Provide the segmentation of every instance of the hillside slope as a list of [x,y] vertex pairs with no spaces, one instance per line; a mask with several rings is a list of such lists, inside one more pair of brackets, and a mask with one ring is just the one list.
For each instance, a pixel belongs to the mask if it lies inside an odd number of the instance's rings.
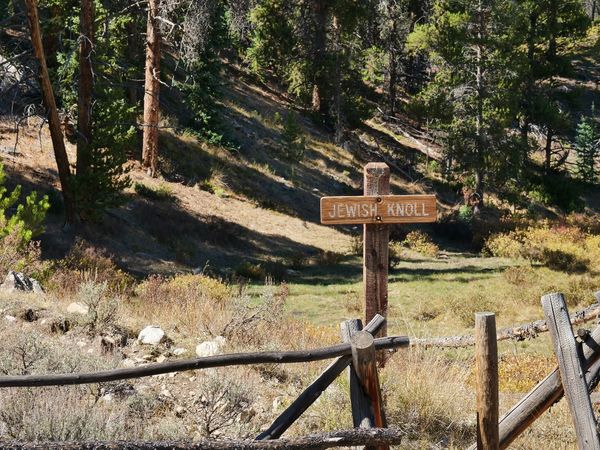
[[[326,195],[355,195],[361,192],[363,166],[367,161],[384,160],[391,166],[393,193],[432,193],[432,187],[423,175],[431,146],[395,133],[376,121],[369,121],[362,128],[349,134],[341,145],[334,145],[329,130],[317,126],[300,112],[294,111],[283,96],[271,87],[253,81],[238,69],[230,67],[220,106],[226,135],[234,145],[220,146],[203,143],[191,134],[176,131],[165,118],[160,138],[161,177],[152,180],[136,163],[131,166],[132,187],[127,192],[127,201],[123,207],[109,211],[99,224],[87,224],[78,231],[81,236],[111,253],[124,269],[143,276],[152,272],[171,273],[209,266],[225,273],[245,262],[275,264],[286,266],[306,257],[317,257],[324,252],[345,252],[351,244],[350,229],[318,225],[319,197]],[[2,158],[11,181],[42,192],[53,192],[50,197],[58,200],[58,185],[50,138],[46,129],[38,119],[20,125],[18,139],[14,124],[5,119],[1,124],[0,147]],[[44,245],[47,256],[58,256],[65,253],[75,238],[60,231],[60,213],[50,215]],[[291,156],[289,150],[292,137],[302,142],[302,150]],[[454,196],[447,191],[442,197],[442,205]],[[71,161],[75,158],[75,148],[70,144],[68,148]],[[290,137],[290,121],[294,135]]]

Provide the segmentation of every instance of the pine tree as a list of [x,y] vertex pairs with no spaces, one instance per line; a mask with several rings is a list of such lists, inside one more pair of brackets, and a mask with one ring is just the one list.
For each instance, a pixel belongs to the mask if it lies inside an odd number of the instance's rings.
[[514,38],[522,20],[518,7],[512,1],[468,0],[438,0],[434,5],[430,23],[418,25],[408,39],[409,50],[426,52],[434,72],[433,78],[417,98],[432,119],[445,134],[445,150],[448,158],[455,161],[458,169],[462,169],[474,190],[473,202],[477,207],[483,204],[485,185],[511,175],[517,165],[515,138],[507,131],[515,119],[517,107],[518,74],[515,70],[521,63],[519,56],[514,50]]
[[598,131],[597,126],[592,117],[585,116],[580,119],[578,124],[575,142],[575,148],[577,155],[577,172],[581,179],[588,183],[596,183],[598,175],[597,165],[600,160],[600,134]]

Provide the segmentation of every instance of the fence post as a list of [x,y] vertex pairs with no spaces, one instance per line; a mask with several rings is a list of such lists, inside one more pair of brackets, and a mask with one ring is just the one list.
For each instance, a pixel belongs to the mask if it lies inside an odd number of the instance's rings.
[[[370,321],[376,314],[380,314],[387,319],[388,299],[388,257],[389,225],[375,224],[364,224],[363,261],[363,274],[365,310],[366,323]],[[386,163],[368,163],[364,168],[364,196],[390,195],[390,170]],[[387,335],[387,323],[377,335],[381,337]]]
[[542,305],[548,326],[557,360],[563,388],[569,405],[577,436],[579,450],[600,450],[600,442],[585,377],[585,371],[580,360],[577,345],[570,322],[565,300],[563,294],[553,293],[542,297]]
[[[362,387],[355,369],[351,363],[348,368],[350,395],[353,423],[354,428],[374,428],[374,418],[371,409],[371,402]],[[347,343],[351,343],[353,335],[362,330],[362,323],[358,318],[340,323],[343,342]]]
[[476,368],[477,402],[477,450],[499,450],[499,430],[498,426],[499,412],[498,379],[498,360],[496,332],[495,314],[489,312],[475,313],[475,336]]
[[[367,412],[366,408],[356,412],[360,417],[360,423],[362,426],[369,425],[379,428],[383,428],[387,427],[383,406],[377,369],[377,363],[373,336],[369,333],[365,331],[361,331],[354,334],[351,339],[353,368],[356,372],[359,383],[369,400],[369,407]],[[382,450],[388,450],[389,446],[378,446],[377,449]],[[359,404],[358,399],[353,403]],[[368,450],[374,447],[367,447]],[[365,406],[363,402],[361,406]]]

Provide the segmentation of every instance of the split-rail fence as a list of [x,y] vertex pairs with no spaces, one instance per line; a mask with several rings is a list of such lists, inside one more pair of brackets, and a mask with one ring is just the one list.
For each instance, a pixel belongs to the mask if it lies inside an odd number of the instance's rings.
[[[475,335],[428,339],[411,339],[405,336],[374,337],[384,326],[385,318],[378,314],[363,328],[360,319],[351,320],[341,323],[342,344],[304,351],[263,352],[228,354],[88,373],[11,376],[0,376],[0,388],[54,386],[95,383],[136,378],[181,371],[238,365],[269,363],[299,363],[330,359],[335,359],[280,415],[269,428],[252,440],[224,440],[204,439],[193,443],[173,442],[104,442],[49,443],[0,442],[3,449],[199,449],[258,449],[317,449],[364,446],[368,449],[388,449],[390,445],[399,445],[407,432],[399,427],[388,427],[379,385],[378,366],[392,351],[413,346],[438,347],[460,347],[475,346],[477,398],[477,440],[469,449],[505,449],[526,429],[551,406],[565,396],[570,408],[580,449],[600,449],[596,420],[592,410],[589,392],[595,388],[600,380],[600,325],[590,331],[581,329],[574,333],[572,326],[594,319],[600,314],[600,302],[569,317],[563,294],[550,294],[541,298],[545,319],[518,326],[497,330],[494,313],[476,313]],[[545,331],[550,331],[558,366],[505,414],[498,417],[498,365],[497,342],[509,339],[529,339]],[[316,401],[324,390],[347,368],[350,382],[350,395],[354,429],[287,439],[282,438],[283,433]]]

